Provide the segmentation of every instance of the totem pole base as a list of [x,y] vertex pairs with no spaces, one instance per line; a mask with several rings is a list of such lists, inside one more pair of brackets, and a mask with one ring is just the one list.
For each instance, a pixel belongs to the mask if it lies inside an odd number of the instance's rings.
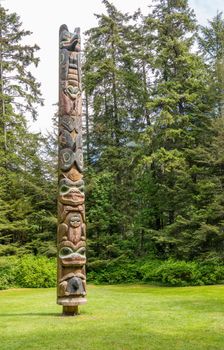
[[62,316],[77,316],[78,314],[78,305],[74,305],[76,306],[63,306]]
[[62,305],[64,307],[74,307],[76,306],[85,304],[87,301],[87,299],[83,297],[78,298],[66,297],[59,297],[57,300],[57,304]]
[[78,306],[86,303],[87,302],[86,298],[82,297],[78,298],[60,297],[62,298],[58,298],[57,302],[58,304],[63,306],[62,315],[63,316],[75,316],[79,314],[78,311]]

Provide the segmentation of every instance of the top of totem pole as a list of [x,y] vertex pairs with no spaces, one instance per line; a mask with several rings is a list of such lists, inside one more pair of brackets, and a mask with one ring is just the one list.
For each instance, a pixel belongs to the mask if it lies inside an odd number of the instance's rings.
[[80,46],[80,28],[78,27],[75,28],[73,33],[69,32],[67,25],[63,24],[60,26],[59,33],[59,44],[61,49],[66,49],[69,51],[81,52],[80,51],[81,47]]

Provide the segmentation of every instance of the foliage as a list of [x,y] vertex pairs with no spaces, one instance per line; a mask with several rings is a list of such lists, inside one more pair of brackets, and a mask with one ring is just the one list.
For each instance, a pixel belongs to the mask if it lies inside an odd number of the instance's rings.
[[0,281],[1,289],[6,289],[10,287],[14,287],[35,288],[44,288],[55,287],[56,283],[56,263],[55,259],[51,259],[41,256],[35,257],[31,255],[25,255],[19,258],[15,256],[5,257],[0,257]]
[[166,285],[176,286],[197,285],[202,284],[200,280],[200,274],[197,263],[193,262],[178,261],[168,260],[160,265],[160,266],[153,270],[148,270],[144,277],[144,281],[157,281]]
[[83,78],[86,101],[89,107],[86,116],[86,121],[89,127],[86,139],[87,157],[87,193],[86,204],[88,223],[88,235],[90,239],[90,252],[91,256],[102,254],[102,259],[119,256],[123,239],[128,241],[130,217],[133,213],[133,204],[131,198],[133,185],[132,171],[135,155],[131,146],[136,139],[136,132],[139,118],[143,111],[143,105],[138,101],[142,99],[143,80],[133,53],[131,40],[132,28],[129,24],[131,17],[120,12],[111,2],[104,0],[106,14],[96,15],[98,22],[98,26],[86,32],[87,39],[85,49],[85,58],[83,66],[84,77]]
[[[211,258],[204,261],[179,261],[171,259],[163,261],[149,257],[136,260],[129,260],[123,255],[115,259],[107,260],[98,260],[94,259],[87,264],[87,278],[90,283],[99,284],[115,284],[119,283],[123,284],[140,282],[141,283],[156,283],[161,285],[178,286],[204,285],[215,284],[222,284],[224,281],[224,263],[218,258]],[[56,283],[56,263],[55,259],[38,256],[25,255],[20,257],[14,256],[0,257],[0,283],[1,289],[6,289],[10,287],[43,288],[54,287]]]
[[119,258],[108,261],[106,260],[95,260],[91,263],[88,263],[88,280],[96,284],[105,283],[109,284],[137,282],[146,283],[157,283],[161,285],[176,286],[208,285],[211,284],[222,284],[224,281],[224,267],[223,263],[220,259],[216,259],[201,261],[180,261],[172,259],[166,260],[165,261],[151,258],[143,258],[136,261],[128,260],[124,256]]
[[[39,60],[35,52],[39,49],[37,45],[24,44],[24,40],[32,33],[23,29],[19,16],[15,13],[10,13],[0,4],[0,14],[1,22],[0,26],[1,40],[0,56],[1,60],[0,71],[0,184],[0,244],[6,246],[1,248],[1,256],[5,250],[5,255],[14,254],[20,255],[21,251],[38,254],[44,241],[55,240],[56,221],[55,217],[56,207],[56,190],[55,175],[49,180],[50,168],[48,164],[51,157],[47,144],[48,140],[39,133],[30,132],[28,126],[28,117],[37,118],[37,105],[43,102],[41,97],[40,86],[31,72],[38,64]],[[44,153],[47,148],[49,152],[47,158]],[[56,172],[51,163],[51,173]],[[32,242],[36,241],[36,247]]]
[[215,259],[211,261],[206,261],[202,262],[196,261],[191,262],[189,261],[176,261],[170,258],[169,260],[157,262],[157,266],[151,263],[145,263],[140,270],[143,276],[143,281],[148,282],[158,282],[164,285],[177,286],[198,285],[221,284],[224,282],[224,267],[223,263],[219,259]]
[[88,279],[96,284],[105,283],[111,284],[124,283],[129,283],[139,281],[141,280],[141,278],[137,268],[136,267],[136,263],[132,261],[127,261],[124,257],[120,257],[109,261],[94,261],[93,263],[89,263],[87,267],[87,273]]
[[16,276],[15,280],[17,284],[21,287],[30,288],[47,288],[56,286],[56,264],[55,259],[49,259],[45,257],[41,256],[35,257],[31,256],[25,256],[19,260],[16,270]]
[[15,285],[15,279],[16,273],[17,259],[14,257],[1,257],[0,260],[0,289],[7,289],[10,287],[16,286]]
[[[223,154],[224,140],[223,87],[224,77],[223,51],[224,20],[221,12],[206,27],[198,26],[194,13],[186,0],[155,0],[145,17],[139,9],[133,15],[121,13],[109,0],[103,0],[106,12],[96,16],[99,24],[87,31],[83,63],[83,84],[85,96],[85,125],[84,134],[87,227],[88,235],[88,277],[96,283],[119,283],[136,281],[153,282],[171,285],[193,285],[223,283],[224,222],[224,159]],[[16,277],[16,283],[31,287],[54,285],[49,273],[54,271],[50,261],[42,259],[38,256],[56,257],[56,246],[57,150],[57,121],[54,115],[54,129],[45,136],[29,132],[26,119],[30,113],[35,118],[36,105],[42,102],[38,83],[30,72],[30,68],[39,62],[35,55],[38,47],[24,45],[22,40],[31,33],[22,29],[19,17],[15,14],[10,14],[0,5],[2,43],[1,47],[0,98],[0,256],[17,256],[21,270]],[[14,272],[9,269],[9,273],[3,273],[1,286],[11,286],[15,282],[13,278],[8,280],[7,274],[14,277]],[[34,280],[28,268],[29,264],[33,265],[33,270],[39,277]],[[26,254],[36,255],[38,259],[22,256]]]
[[4,290],[9,288],[9,284],[8,281],[7,276],[3,275],[4,276],[0,276],[0,290]]
[[[221,131],[222,117],[217,111],[222,103],[221,70],[215,70],[214,57],[222,57],[223,18],[220,12],[210,24],[210,28],[202,28],[200,40],[195,14],[186,1],[165,1],[155,1],[147,17],[139,11],[132,16],[123,15],[111,2],[105,1],[106,15],[97,15],[98,26],[88,31],[85,50],[84,73],[84,86],[86,94],[86,102],[89,107],[86,119],[88,126],[87,158],[88,162],[87,191],[87,218],[89,218],[89,258],[102,260],[114,258],[124,255],[138,260],[152,252],[155,258],[163,259],[194,260],[214,251],[221,257],[224,243],[223,230],[223,158],[220,152],[223,136]],[[210,38],[217,37],[218,49]],[[207,56],[213,63],[210,69],[207,63]],[[194,50],[197,38],[199,45],[199,51]]]

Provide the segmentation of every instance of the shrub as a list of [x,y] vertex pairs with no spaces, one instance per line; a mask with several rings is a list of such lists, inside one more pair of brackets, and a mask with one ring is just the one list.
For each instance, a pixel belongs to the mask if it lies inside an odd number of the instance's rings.
[[213,261],[208,261],[199,264],[199,268],[201,275],[201,279],[204,284],[208,285],[213,284],[217,284],[224,283],[224,267],[220,261],[221,260],[211,260]]
[[152,281],[152,277],[157,268],[159,268],[163,262],[164,261],[154,259],[150,259],[148,260],[144,260],[139,266],[139,270],[142,280],[146,282]]
[[18,259],[15,257],[10,256],[8,257],[1,257],[0,260],[0,289],[6,289],[15,285],[16,266],[17,264]]
[[0,256],[5,256],[16,255],[17,253],[18,248],[14,245],[9,245],[11,244],[4,245],[0,244]]
[[[158,283],[163,285],[178,286],[213,284],[224,283],[224,265],[221,260],[213,259],[195,262],[177,261],[171,259],[164,261],[154,259],[150,257],[137,261],[121,256],[112,260],[97,260],[93,261],[88,264],[88,271],[87,278],[88,282],[93,282],[97,284],[106,283],[111,284],[144,282],[151,283]],[[12,256],[0,257],[0,289],[6,289],[12,287],[41,288],[56,287],[56,262],[54,258],[49,258],[41,256],[36,257],[31,255],[26,255],[22,257]]]
[[93,262],[88,265],[88,272],[87,276],[88,280],[93,282],[97,284],[104,283],[112,284],[123,283],[129,283],[133,282],[140,281],[138,267],[137,263],[122,259],[118,258],[111,260],[105,260]]
[[103,270],[101,269],[106,269],[108,265],[108,260],[95,260],[90,262],[88,262],[87,265],[87,271],[93,272],[94,271],[99,271],[99,272]]
[[56,287],[56,263],[55,259],[49,259],[45,257],[40,256],[36,257],[28,255],[18,260],[18,264],[16,270],[16,280],[17,284],[21,287],[30,288],[41,288]]
[[175,261],[171,259],[161,262],[156,267],[155,263],[150,270],[144,270],[144,275],[143,280],[149,282],[149,281],[153,282],[155,281],[166,285],[175,286],[199,285],[204,284],[201,280],[201,274],[199,270],[197,262]]
[[9,283],[6,275],[2,275],[1,277],[0,275],[0,290],[4,290],[9,288]]

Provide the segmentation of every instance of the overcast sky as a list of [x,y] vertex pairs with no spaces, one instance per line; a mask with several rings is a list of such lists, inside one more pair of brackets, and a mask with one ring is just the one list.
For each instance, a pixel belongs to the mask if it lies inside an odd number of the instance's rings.
[[[41,82],[43,96],[46,106],[39,108],[39,114],[38,121],[32,124],[31,128],[36,131],[50,129],[51,125],[51,119],[56,109],[53,105],[57,102],[58,96],[58,30],[60,25],[64,23],[68,25],[69,30],[72,31],[76,27],[80,27],[82,32],[98,24],[93,13],[100,13],[104,12],[104,6],[100,0],[66,0],[62,1],[44,0],[0,0],[3,6],[12,12],[16,12],[21,18],[24,29],[32,31],[33,35],[29,39],[30,44],[36,43],[41,48],[38,54],[41,60],[38,68],[34,73],[36,78]],[[224,0],[190,0],[188,4],[195,10],[199,23],[206,24],[207,19],[214,17],[218,9],[223,12],[224,8]],[[147,7],[151,2],[151,0],[113,0],[113,4],[122,11],[133,13],[139,6],[145,15],[147,12]]]

